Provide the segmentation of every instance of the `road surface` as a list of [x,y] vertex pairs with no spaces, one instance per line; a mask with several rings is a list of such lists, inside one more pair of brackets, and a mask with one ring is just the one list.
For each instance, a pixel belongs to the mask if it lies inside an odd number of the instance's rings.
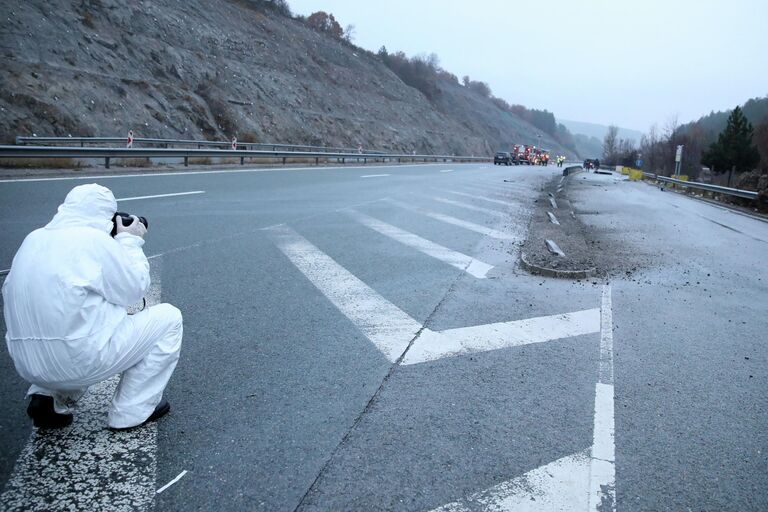
[[557,167],[495,167],[489,164],[430,165],[204,172],[100,178],[0,182],[0,269],[7,269],[25,234],[49,221],[68,190],[80,183],[97,182],[112,189],[122,210],[147,216],[151,225],[144,251],[151,257],[153,284],[148,303],[171,302],[184,313],[185,332],[181,360],[166,393],[173,412],[156,424],[126,435],[107,432],[104,422],[112,381],[96,387],[81,405],[72,428],[45,436],[34,432],[25,414],[24,387],[5,351],[0,356],[0,386],[5,412],[0,418],[0,498],[3,510],[112,508],[130,510],[612,510],[765,510],[768,506],[766,368],[768,224],[643,184],[584,174],[572,177],[567,186],[575,211],[600,249],[615,255],[616,266],[600,278],[576,281],[531,276],[519,268],[518,251],[543,186],[558,175]]

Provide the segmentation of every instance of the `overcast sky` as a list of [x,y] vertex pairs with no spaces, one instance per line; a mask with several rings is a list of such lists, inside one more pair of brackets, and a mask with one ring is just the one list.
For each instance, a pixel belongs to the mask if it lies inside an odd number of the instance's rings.
[[752,97],[768,95],[768,0],[525,0],[515,1],[493,0],[288,0],[293,12],[307,15],[320,9],[334,14],[342,25],[354,24],[356,28],[355,44],[374,51],[385,45],[390,52],[400,50],[410,55],[437,52],[442,67],[460,77],[466,75],[489,83],[494,94],[510,102],[552,111],[558,118],[607,124],[612,123],[646,132],[652,122],[663,126],[674,114],[684,123],[715,110],[730,109]]

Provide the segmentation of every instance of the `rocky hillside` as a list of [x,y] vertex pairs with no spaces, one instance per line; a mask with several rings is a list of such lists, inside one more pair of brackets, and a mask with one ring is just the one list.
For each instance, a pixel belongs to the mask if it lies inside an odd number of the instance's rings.
[[242,0],[208,2],[201,0],[77,0],[58,2],[31,0],[7,7],[0,21],[0,40],[4,61],[0,79],[0,140],[10,143],[16,135],[122,135],[132,128],[137,136],[221,139],[237,136],[239,140],[356,146],[394,150],[485,155],[516,142],[540,143],[559,153],[571,154],[545,133],[456,82],[441,81],[439,98],[429,101],[421,92],[405,84],[375,55],[308,28],[304,23]]

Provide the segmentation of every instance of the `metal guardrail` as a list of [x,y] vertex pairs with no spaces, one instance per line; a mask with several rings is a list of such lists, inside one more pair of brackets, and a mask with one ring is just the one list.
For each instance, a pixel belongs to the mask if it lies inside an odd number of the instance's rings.
[[738,197],[755,200],[758,198],[758,193],[753,191],[720,186],[697,182],[693,182],[662,176],[656,174],[643,172],[643,177],[653,179],[665,183],[670,183],[688,188],[702,190]]
[[566,167],[563,171],[563,176],[568,176],[577,172],[583,171],[584,170],[582,166],[580,165],[573,165],[575,166],[570,166]]
[[214,149],[149,148],[123,148],[32,146],[0,145],[0,159],[5,158],[104,158],[105,167],[109,169],[111,159],[122,158],[183,158],[186,167],[190,158],[208,157],[240,158],[240,165],[244,164],[246,158],[281,158],[285,165],[287,158],[314,158],[317,165],[321,159],[335,159],[345,163],[347,159],[366,162],[370,159],[378,159],[389,161],[457,162],[490,161],[490,157],[457,156],[449,155],[417,155],[382,153],[366,153],[320,152]]
[[[126,144],[127,137],[71,137],[17,136],[14,142],[18,145],[35,145],[39,146],[64,144],[69,145],[78,144],[82,147],[98,144]],[[290,151],[323,152],[334,152],[356,154],[382,154],[382,151],[366,149],[352,148],[270,143],[261,143],[238,141],[236,146],[245,150],[258,148],[265,149]],[[198,149],[204,147],[222,147],[229,148],[233,143],[224,141],[193,140],[181,139],[148,138],[134,137],[133,143],[168,147],[173,146],[197,146]]]

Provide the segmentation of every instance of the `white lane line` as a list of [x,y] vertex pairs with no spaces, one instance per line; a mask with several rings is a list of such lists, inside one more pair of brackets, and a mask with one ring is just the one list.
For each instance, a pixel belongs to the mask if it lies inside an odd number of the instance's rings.
[[387,177],[392,175],[390,174],[373,174],[371,175],[363,175],[359,177],[362,178],[366,178],[383,177]]
[[507,217],[507,214],[501,211],[483,207],[473,205],[465,202],[448,199],[447,198],[435,197],[430,197],[435,201],[465,209],[471,210],[498,217]]
[[483,196],[456,191],[444,189],[437,189],[451,194],[452,194],[470,198],[484,201],[502,205],[509,206],[510,201],[505,201],[497,199],[490,198]]
[[562,458],[528,472],[514,479],[503,482],[490,488],[467,497],[432,510],[431,512],[469,512],[480,510],[499,512],[563,512],[587,509],[587,497],[584,490],[588,485],[589,473],[589,463],[588,450],[584,451]]
[[183,477],[187,474],[187,470],[183,470],[182,472],[173,479],[163,486],[156,491],[156,494],[160,494],[171,486],[176,483]]
[[303,237],[285,225],[264,230],[270,235],[277,246],[288,258],[339,310],[359,328],[390,361],[395,362],[402,354],[423,326],[376,292]]
[[438,171],[441,173],[445,173],[454,172],[454,170],[452,169],[446,169]]
[[576,312],[453,329],[437,332],[425,329],[408,351],[402,361],[402,365],[410,365],[462,354],[494,350],[509,347],[549,341],[598,332],[600,328],[600,309],[591,309]]
[[[42,510],[92,510],[101,504],[113,510],[151,510],[154,506],[156,467],[157,425],[152,423],[138,429],[122,432],[112,432],[106,429],[106,411],[120,377],[116,376],[91,387],[78,403],[72,426],[62,429],[42,432],[34,429],[16,463],[0,499],[3,511]],[[161,301],[161,261],[157,260],[151,266],[151,286],[146,298],[148,307]]]
[[184,192],[163,194],[142,196],[123,198],[116,199],[116,201],[121,202],[137,200],[148,199],[160,198],[182,196],[202,194],[206,191],[190,191],[188,192]]
[[613,353],[613,333],[611,290],[610,285],[604,285],[602,294],[601,315],[601,334],[598,382],[596,386],[592,452],[590,457],[589,504],[588,511],[616,511],[615,460],[614,386]]
[[[86,180],[120,178],[136,178],[166,176],[182,176],[208,174],[230,174],[289,171],[307,171],[328,170],[339,170],[352,171],[364,169],[361,167],[316,166],[305,166],[307,167],[263,168],[235,169],[224,169],[193,171],[165,172],[137,174],[93,175],[81,176],[50,177],[40,178],[18,178],[4,179],[0,178],[0,183],[32,182],[75,180]],[[380,168],[396,168],[400,169],[429,166],[434,167],[442,164],[428,163],[426,164],[401,164],[379,165]]]
[[481,261],[433,242],[362,213],[350,209],[345,211],[358,222],[371,229],[414,249],[462,270],[477,278],[485,278],[487,274],[494,267]]
[[494,229],[450,216],[431,211],[392,199],[385,199],[390,203],[402,208],[414,211],[421,214],[442,222],[450,224],[491,237],[496,239],[518,241],[520,240],[520,236],[515,234],[507,233]]

